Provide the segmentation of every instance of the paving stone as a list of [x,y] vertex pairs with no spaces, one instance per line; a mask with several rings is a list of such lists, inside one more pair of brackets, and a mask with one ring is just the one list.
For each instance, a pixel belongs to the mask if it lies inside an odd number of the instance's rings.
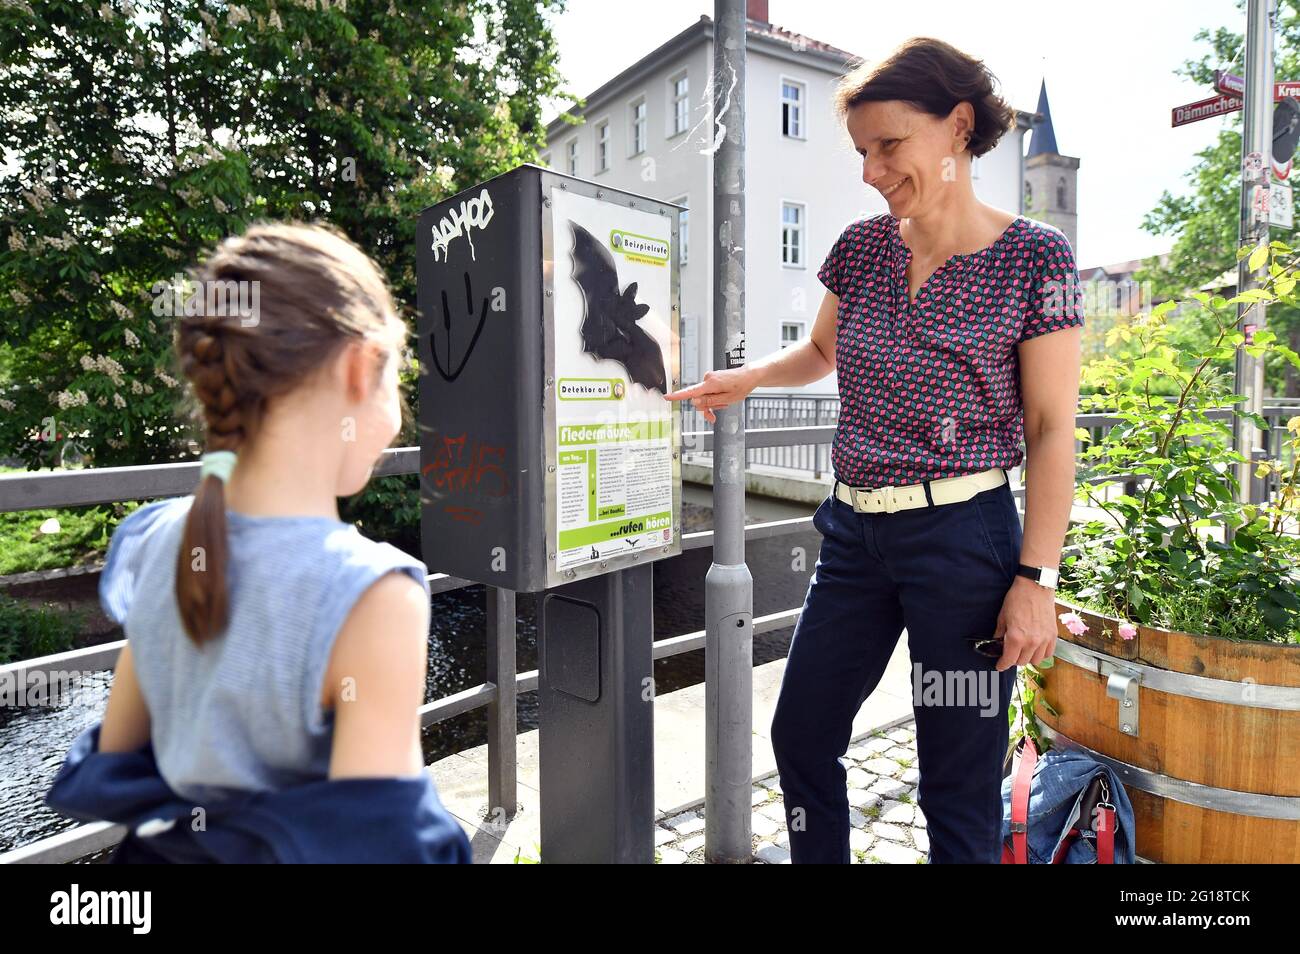
[[886,801],[882,806],[880,821],[888,823],[904,825],[911,825],[915,812],[915,807],[907,803]]
[[885,757],[892,759],[896,761],[903,760],[914,761],[917,757],[917,752],[913,749],[903,747],[899,746],[895,746],[884,753]]
[[788,830],[781,829],[774,838],[776,844],[788,850],[789,846]]
[[891,759],[878,757],[870,760],[862,765],[866,770],[877,775],[886,776],[892,776],[899,772],[901,767]]
[[751,830],[753,834],[762,838],[769,838],[774,835],[780,830],[780,826],[769,817],[758,812],[754,812],[751,816]]
[[663,846],[658,848],[659,864],[683,864],[687,862],[688,856],[680,850],[670,846]]
[[865,789],[855,789],[848,790],[848,800],[851,807],[863,810],[875,805],[879,805],[882,801],[882,797],[878,794],[869,791]]
[[915,816],[913,822],[914,827],[925,829],[928,827],[926,819],[919,805],[916,809]]
[[928,852],[929,848],[928,831],[922,828],[913,827],[912,832],[913,841],[919,851]]
[[907,834],[905,829],[896,825],[879,822],[874,822],[871,826],[872,833],[884,839],[902,843],[906,843],[908,839]]
[[780,825],[785,825],[787,820],[783,801],[776,800],[757,807],[756,811],[763,814]]
[[851,788],[867,788],[873,783],[876,777],[864,770],[855,766],[848,770],[846,777],[847,785]]
[[755,806],[766,802],[771,796],[770,790],[760,786],[756,786],[752,789],[751,796],[751,805]]
[[915,864],[926,856],[913,849],[897,843],[881,840],[870,849],[869,855],[879,862],[889,864]]
[[696,817],[696,818],[685,820],[674,827],[679,837],[690,835],[703,831],[705,827],[705,822],[703,818]]
[[779,775],[773,775],[760,780],[759,784],[772,791],[779,793],[781,791]]
[[873,737],[863,741],[862,745],[870,752],[874,754],[880,754],[896,745],[892,740],[882,737]]
[[681,841],[677,846],[684,852],[689,854],[703,847],[705,843],[705,835],[701,833],[702,834],[694,835]]
[[898,781],[886,778],[882,778],[871,787],[870,791],[880,795],[885,798],[896,798],[900,795],[910,791],[910,787]]
[[919,768],[913,766],[905,769],[899,779],[901,781],[908,784],[914,785],[919,782],[920,775]]
[[850,808],[849,813],[849,820],[851,828],[865,828],[869,820],[867,816],[861,812],[857,811],[856,809]]
[[870,758],[875,752],[864,744],[859,743],[850,747],[846,753],[846,756],[855,761],[863,761]]
[[886,737],[900,744],[905,744],[912,741],[914,737],[914,731],[902,727],[898,727],[884,734]]
[[[665,820],[663,824],[670,828],[681,833],[681,827],[692,822],[701,821],[700,827],[702,827],[702,822],[699,814],[693,811],[687,811],[674,816]],[[698,830],[698,827],[690,830]]]
[[850,848],[851,852],[865,851],[869,849],[876,839],[874,835],[864,829],[856,828],[852,828],[849,834]]
[[790,864],[790,855],[788,850],[770,842],[762,842],[757,848],[756,855],[760,861],[770,864]]
[[675,841],[677,837],[676,833],[656,825],[654,837],[654,843],[656,847]]

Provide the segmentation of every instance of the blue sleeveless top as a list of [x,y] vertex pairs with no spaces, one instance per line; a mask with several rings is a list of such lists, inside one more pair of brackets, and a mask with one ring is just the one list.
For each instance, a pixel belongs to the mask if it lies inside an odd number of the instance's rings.
[[391,571],[408,573],[430,593],[425,565],[392,545],[367,539],[353,525],[323,516],[249,516],[227,510],[229,622],[224,633],[197,648],[183,631],[175,598],[176,562],[184,523],[193,495],[150,503],[131,513],[113,532],[98,591],[106,614],[125,628],[140,689],[151,717],[151,739],[160,774],[174,792],[195,801],[216,800],[236,792],[271,791],[328,778],[334,715],[320,706],[323,679],[336,635],[356,601],[372,583]]

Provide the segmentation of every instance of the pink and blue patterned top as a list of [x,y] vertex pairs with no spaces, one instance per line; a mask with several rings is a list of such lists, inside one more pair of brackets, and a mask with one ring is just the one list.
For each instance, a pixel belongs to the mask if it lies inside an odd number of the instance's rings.
[[818,279],[839,298],[835,363],[842,406],[831,456],[836,479],[851,486],[874,488],[1017,466],[1023,461],[1023,423],[1018,344],[1039,335],[1084,324],[1082,292],[1073,251],[1066,236],[1057,228],[1019,215],[993,244],[975,253],[954,255],[930,276],[910,303],[906,269],[912,256],[901,236],[898,219],[886,212],[848,224],[818,270]]

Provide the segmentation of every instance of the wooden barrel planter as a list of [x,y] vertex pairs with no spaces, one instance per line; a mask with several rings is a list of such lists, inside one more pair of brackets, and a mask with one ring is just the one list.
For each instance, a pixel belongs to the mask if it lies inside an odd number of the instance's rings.
[[[1058,635],[1053,667],[1043,670],[1043,696],[1058,715],[1037,704],[1035,717],[1051,745],[1082,750],[1109,766],[1123,783],[1135,810],[1135,853],[1143,860],[1164,863],[1300,863],[1300,646],[1239,641],[1140,627],[1131,641],[1118,636],[1119,621],[1057,599]],[[1089,630],[1073,636],[1058,619],[1065,612],[1076,612]]]

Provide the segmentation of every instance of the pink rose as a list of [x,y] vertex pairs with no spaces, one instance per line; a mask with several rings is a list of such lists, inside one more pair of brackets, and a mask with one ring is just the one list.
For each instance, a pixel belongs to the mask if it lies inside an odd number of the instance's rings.
[[1072,635],[1081,635],[1089,631],[1087,626],[1077,613],[1073,612],[1060,613],[1058,619],[1067,629]]

